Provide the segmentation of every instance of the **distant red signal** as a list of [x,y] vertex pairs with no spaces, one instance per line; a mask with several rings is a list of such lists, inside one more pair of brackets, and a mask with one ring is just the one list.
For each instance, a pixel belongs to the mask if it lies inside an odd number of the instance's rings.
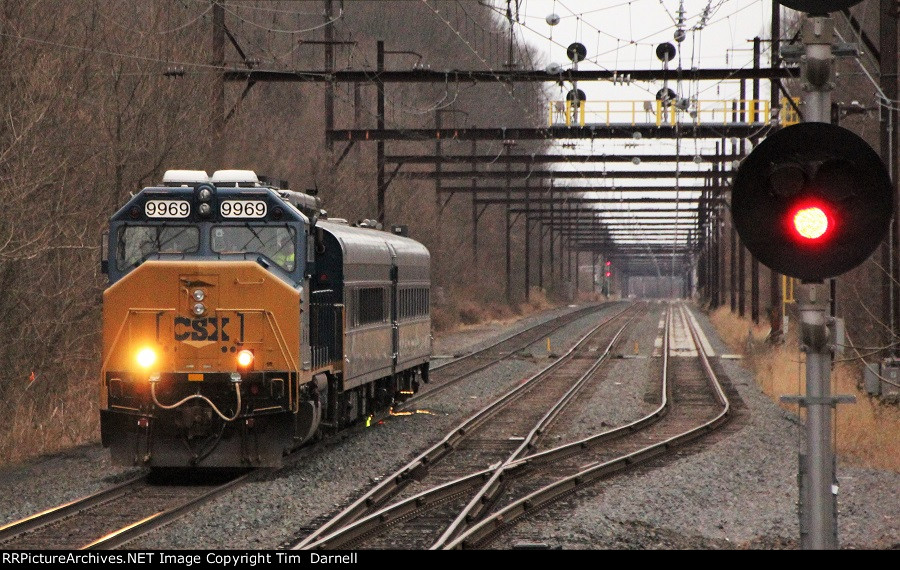
[[611,261],[607,260],[605,263],[605,264],[608,268],[611,264]]
[[608,270],[605,274],[606,277],[611,277],[611,272],[609,271]]

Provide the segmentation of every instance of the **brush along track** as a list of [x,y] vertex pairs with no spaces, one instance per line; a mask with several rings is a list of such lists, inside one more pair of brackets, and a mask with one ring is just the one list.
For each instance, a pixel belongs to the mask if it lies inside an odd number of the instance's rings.
[[434,395],[470,376],[514,355],[518,352],[548,337],[557,331],[581,318],[613,306],[618,303],[604,303],[597,305],[590,305],[535,325],[483,348],[430,369],[429,383],[422,386],[417,394],[405,400],[398,410],[408,409],[423,399]]
[[0,548],[22,550],[70,549],[109,549],[117,547],[194,509],[246,481],[252,472],[237,474],[218,472],[201,474],[152,474],[136,478],[119,485],[4,526],[0,528]]
[[[653,415],[657,417],[642,429],[627,437],[614,437],[601,447],[596,445],[603,436],[596,436],[578,443],[586,452],[564,458],[565,452],[574,451],[575,447],[567,446],[530,457],[516,466],[516,473],[510,472],[503,506],[441,546],[448,548],[484,548],[522,518],[549,506],[579,489],[614,474],[630,470],[654,458],[674,454],[676,450],[712,432],[726,423],[730,416],[730,404],[701,344],[699,333],[681,304],[666,329],[662,384],[669,393],[660,408]],[[673,332],[691,340],[694,348],[672,346],[669,339]],[[616,432],[622,435],[635,430],[632,424],[604,435],[608,438]],[[665,419],[657,414],[668,407]]]
[[[410,523],[412,528],[392,528],[384,543],[367,540],[366,546],[389,548],[427,548],[465,507],[467,497],[462,494],[483,476],[490,483],[492,469],[474,478],[467,478],[467,483],[458,488],[452,482],[463,474],[468,475],[493,463],[498,467],[516,459],[531,450],[537,437],[593,375],[600,363],[608,354],[627,326],[646,309],[645,305],[629,307],[594,328],[560,359],[477,413],[455,429],[443,440],[381,483],[293,548],[326,548],[345,547],[363,536],[376,534],[384,521],[368,515],[402,490],[407,494],[422,485],[412,485],[410,490],[404,489],[409,483],[427,478],[428,484],[439,486],[440,503],[452,498],[464,501],[461,506],[442,505],[443,513],[428,512],[428,516],[412,520],[405,511],[398,517],[390,516],[393,522]],[[417,500],[407,501],[400,500],[402,511],[411,505],[415,511]],[[366,522],[354,525],[354,521],[365,518]]]

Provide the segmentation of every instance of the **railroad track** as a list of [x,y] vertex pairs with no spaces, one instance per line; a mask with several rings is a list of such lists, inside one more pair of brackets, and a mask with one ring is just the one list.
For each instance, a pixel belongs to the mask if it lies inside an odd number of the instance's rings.
[[575,310],[550,320],[536,324],[524,330],[467,354],[430,369],[430,382],[423,386],[417,394],[405,400],[397,411],[407,409],[424,399],[430,397],[474,374],[510,357],[536,343],[545,339],[555,332],[583,317],[618,304],[614,302],[590,305]]
[[[446,527],[442,536],[431,544],[430,548],[476,548],[485,546],[524,517],[551,507],[555,502],[600,479],[634,468],[660,456],[666,455],[722,426],[730,417],[730,404],[707,358],[694,324],[680,305],[676,312],[667,314],[663,342],[659,406],[647,415],[629,424],[562,446],[468,474],[381,509],[322,538],[300,542],[296,548],[344,548],[358,545],[361,539],[383,530],[383,526],[399,523],[408,525],[391,533],[388,541],[374,544],[383,548],[410,546],[403,536],[416,536],[417,526],[406,524],[431,508],[418,524],[418,531],[434,536],[429,528],[437,520],[446,521],[446,513],[457,513],[453,525]],[[471,504],[492,505],[480,519],[477,513],[462,514]],[[673,344],[670,339],[673,330],[680,333],[680,341]],[[693,350],[686,346],[686,341],[695,346]]]
[[115,548],[171,521],[247,481],[253,471],[237,474],[225,473],[207,474],[202,478],[180,475],[163,480],[160,474],[143,475],[75,501],[38,513],[27,518],[0,527],[0,548],[20,550],[73,549],[93,549],[98,550]]
[[[637,468],[656,458],[668,455],[722,427],[731,417],[731,405],[719,380],[709,361],[698,330],[683,305],[679,304],[674,315],[669,316],[664,340],[662,390],[663,402],[653,413],[629,425],[573,444],[531,456],[516,466],[518,470],[510,479],[505,500],[497,502],[491,513],[441,545],[447,549],[484,548],[522,518],[552,507],[554,503],[599,480]],[[670,337],[674,333],[694,346],[675,346]],[[584,449],[583,453],[572,453],[579,448]]]
[[[196,480],[188,484],[174,484],[174,480],[160,482],[159,475],[143,475],[85,497],[0,527],[0,549],[108,549],[115,548],[171,521],[248,481],[255,472],[251,471],[234,476],[210,475],[214,479]],[[608,303],[584,307],[531,327],[464,356],[434,368],[431,385],[435,386],[422,395],[431,395],[503,360],[580,318],[606,308]],[[413,404],[418,397],[405,400],[404,407]],[[308,453],[309,447],[293,455]]]
[[[444,439],[371,489],[343,511],[320,526],[292,548],[344,548],[356,545],[362,538],[366,538],[366,546],[389,548],[424,548],[438,540],[444,527],[455,530],[461,523],[480,514],[483,501],[469,501],[468,497],[482,485],[489,491],[498,488],[500,478],[508,466],[532,450],[539,436],[593,376],[632,321],[646,310],[646,305],[629,306],[595,327],[558,360],[476,413],[447,435]],[[378,534],[387,525],[406,525],[401,528],[393,528],[387,536]],[[416,494],[425,478],[432,489]],[[393,505],[377,510],[391,498],[399,498]],[[417,517],[426,507],[429,515]],[[493,464],[489,470],[478,469]]]

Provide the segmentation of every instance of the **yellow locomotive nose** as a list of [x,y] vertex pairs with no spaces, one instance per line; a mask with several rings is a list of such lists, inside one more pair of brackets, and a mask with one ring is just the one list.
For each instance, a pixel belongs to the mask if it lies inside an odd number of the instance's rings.
[[156,363],[157,359],[157,355],[155,351],[151,348],[145,347],[138,352],[136,358],[138,365],[144,369],[148,369]]

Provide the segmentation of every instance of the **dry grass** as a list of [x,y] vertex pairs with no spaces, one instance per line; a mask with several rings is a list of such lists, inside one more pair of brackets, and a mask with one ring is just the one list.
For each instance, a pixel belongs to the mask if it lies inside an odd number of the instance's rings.
[[[832,373],[832,393],[837,394],[848,394],[856,396],[857,404],[839,404],[836,416],[836,447],[839,459],[848,464],[900,472],[900,408],[884,404],[859,389],[857,384],[862,372],[862,365],[857,361],[837,362]],[[765,343],[768,327],[751,327],[749,320],[739,318],[726,308],[720,308],[710,315],[711,321],[730,349],[745,356],[744,362],[755,372],[757,382],[764,393],[777,402],[780,396],[805,392],[805,364],[795,332],[791,331],[784,344],[773,346]],[[796,412],[796,405],[778,404],[787,409]]]
[[505,303],[500,302],[478,301],[476,295],[463,294],[455,295],[453,299],[442,305],[432,307],[432,325],[436,333],[444,333],[454,332],[488,324],[507,324],[528,315],[552,308],[556,305],[548,299],[545,291],[532,286],[529,301],[511,306]]
[[580,292],[577,297],[577,301],[580,303],[600,302],[618,300],[621,298],[618,294],[607,295],[597,292]]
[[42,389],[39,378],[30,388],[24,384],[15,398],[9,402],[0,434],[0,465],[22,462],[33,457],[58,451],[99,439],[98,386],[92,381],[70,385],[61,393],[54,394]]

